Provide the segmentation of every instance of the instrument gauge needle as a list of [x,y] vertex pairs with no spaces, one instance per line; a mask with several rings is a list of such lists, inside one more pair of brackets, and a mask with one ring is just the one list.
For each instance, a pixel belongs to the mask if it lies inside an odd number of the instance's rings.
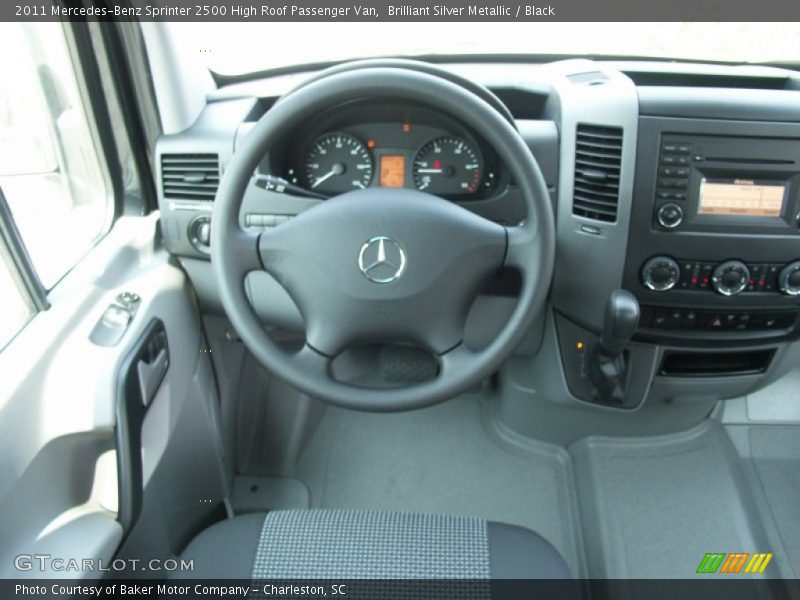
[[311,187],[313,189],[325,181],[335,176],[343,174],[345,170],[344,164],[339,163],[334,164],[329,172],[315,180]]

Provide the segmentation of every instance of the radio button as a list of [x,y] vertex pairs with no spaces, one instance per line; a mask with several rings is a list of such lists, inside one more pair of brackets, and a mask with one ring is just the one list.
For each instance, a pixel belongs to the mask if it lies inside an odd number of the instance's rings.
[[677,227],[682,223],[684,214],[682,208],[675,204],[672,203],[668,204],[664,204],[658,209],[657,218],[659,224],[666,229],[673,229]]
[[784,294],[794,296],[800,295],[800,261],[796,261],[783,268],[778,276],[778,284],[780,291]]
[[660,178],[658,182],[658,188],[679,189],[684,190],[687,186],[687,182],[685,179],[665,178]]
[[712,284],[715,291],[724,296],[732,296],[741,293],[748,285],[750,278],[750,272],[747,266],[743,263],[739,261],[728,261],[717,266],[712,275]]

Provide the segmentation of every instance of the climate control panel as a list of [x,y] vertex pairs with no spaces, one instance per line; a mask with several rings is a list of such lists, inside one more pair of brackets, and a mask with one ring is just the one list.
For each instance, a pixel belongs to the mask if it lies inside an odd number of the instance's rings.
[[641,282],[649,291],[664,292],[675,289],[687,291],[712,292],[728,297],[750,292],[773,292],[791,296],[800,296],[800,260],[789,263],[748,264],[740,260],[731,259],[720,262],[711,262],[703,260],[685,259],[680,260],[665,255],[653,257],[646,261],[641,269]]

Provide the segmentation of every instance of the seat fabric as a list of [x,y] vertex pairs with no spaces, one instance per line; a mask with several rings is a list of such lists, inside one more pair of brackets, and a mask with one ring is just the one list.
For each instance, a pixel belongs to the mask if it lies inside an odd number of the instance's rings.
[[285,510],[239,516],[217,523],[203,531],[185,549],[182,558],[194,561],[194,571],[175,572],[176,577],[247,579],[255,580],[280,579],[571,579],[570,570],[558,551],[544,538],[525,528],[474,518],[385,511],[310,509],[306,510]]

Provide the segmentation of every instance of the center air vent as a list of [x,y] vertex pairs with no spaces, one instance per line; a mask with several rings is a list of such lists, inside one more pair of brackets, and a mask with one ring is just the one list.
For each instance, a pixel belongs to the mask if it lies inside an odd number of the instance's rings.
[[587,125],[580,124],[577,129],[573,207],[573,214],[595,220],[607,222],[615,222],[617,217],[622,145],[622,128]]
[[166,154],[161,156],[161,170],[163,194],[165,198],[191,200],[202,200],[209,201],[214,200],[219,184],[219,160],[217,154]]

